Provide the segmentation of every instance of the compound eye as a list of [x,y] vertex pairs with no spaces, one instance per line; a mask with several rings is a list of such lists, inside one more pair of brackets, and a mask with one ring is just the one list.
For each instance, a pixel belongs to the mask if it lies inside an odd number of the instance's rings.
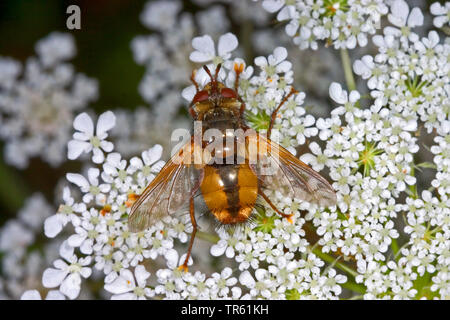
[[195,95],[193,99],[193,103],[201,102],[207,100],[209,97],[209,93],[205,90],[201,90],[203,91],[200,91]]
[[222,97],[227,98],[237,98],[237,95],[235,91],[229,88],[223,88],[221,91],[221,93]]

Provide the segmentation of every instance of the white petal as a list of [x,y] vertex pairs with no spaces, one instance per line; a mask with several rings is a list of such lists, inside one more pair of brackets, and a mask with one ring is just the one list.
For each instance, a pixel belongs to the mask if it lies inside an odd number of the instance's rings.
[[257,269],[255,272],[255,276],[257,280],[262,281],[266,275],[267,274],[267,270],[263,269]]
[[79,131],[75,131],[73,135],[73,139],[82,141],[86,141],[91,140],[89,139],[93,136],[91,135],[89,135],[85,133]]
[[98,185],[98,177],[100,173],[100,170],[97,168],[89,168],[88,171],[88,177],[90,184],[94,185]]
[[63,224],[61,219],[59,215],[52,215],[45,220],[44,225],[44,231],[45,235],[49,238],[53,238],[60,233],[63,227]]
[[360,95],[358,91],[354,90],[350,92],[349,99],[350,102],[353,103],[357,102],[360,98]]
[[218,243],[211,246],[210,251],[211,255],[215,256],[215,257],[223,255],[227,247],[227,245],[226,241],[219,241]]
[[176,268],[178,264],[178,253],[176,250],[172,249],[169,249],[164,256],[166,260],[167,266],[172,269]]
[[107,111],[99,116],[96,129],[96,135],[102,135],[115,126],[116,121],[116,117],[112,111]]
[[260,57],[256,57],[254,60],[255,65],[258,65],[256,66],[262,67],[267,66],[268,63],[266,58],[262,56],[258,56]]
[[406,25],[406,21],[409,11],[409,7],[407,3],[405,1],[401,0],[396,0],[391,6],[391,12],[393,13],[388,15],[388,20],[393,24],[399,27]]
[[94,148],[93,151],[92,161],[95,163],[99,164],[103,162],[104,160],[104,155],[102,151],[98,148]]
[[286,25],[285,30],[287,34],[287,35],[292,37],[296,34],[298,29],[298,25],[293,23],[290,23]]
[[87,267],[83,267],[82,269],[81,267],[80,275],[84,278],[88,278],[92,273],[92,272],[91,268]]
[[88,239],[85,241],[81,243],[80,249],[81,253],[88,255],[90,255],[93,251],[93,241],[92,239]]
[[112,142],[104,140],[103,139],[100,143],[100,147],[106,152],[111,152],[114,148],[114,144]]
[[90,143],[88,142],[76,140],[72,140],[68,142],[68,155],[67,155],[69,160],[73,160],[77,159],[80,155],[90,147]]
[[192,86],[187,87],[182,90],[182,96],[185,100],[190,101],[193,99],[196,93],[196,90],[194,85],[190,85]]
[[336,102],[340,104],[345,104],[347,101],[347,95],[346,91],[344,91],[339,83],[334,82],[330,85],[329,90],[329,94],[332,99]]
[[437,32],[433,30],[434,31],[430,31],[428,35],[428,38],[430,42],[430,47],[432,48],[436,46],[439,42],[439,36]]
[[371,69],[366,66],[361,60],[356,60],[353,65],[353,69],[356,74],[362,76],[363,79],[367,79],[371,74]]
[[61,292],[71,299],[75,299],[79,295],[80,289],[81,279],[79,275],[80,274],[73,273],[68,276],[62,283],[60,289]]
[[239,277],[239,279],[240,283],[248,287],[249,288],[253,288],[255,285],[255,281],[254,279],[249,272],[250,271],[243,271]]
[[56,290],[50,290],[47,294],[46,298],[44,299],[49,300],[65,300],[65,297],[60,291]]
[[130,161],[130,165],[134,167],[134,168],[141,169],[143,166],[144,165],[141,159],[137,157],[133,157]]
[[268,12],[273,13],[279,10],[285,3],[285,1],[283,0],[264,0],[262,4],[263,8],[268,11]]
[[446,13],[446,10],[444,6],[440,6],[442,5],[438,2],[434,2],[430,7],[430,12],[434,15],[442,15]]
[[142,157],[143,155],[143,160],[145,161],[146,165],[150,165],[154,163],[160,159],[162,155],[163,149],[161,145],[158,144],[154,146],[147,151],[144,151]]
[[449,19],[445,16],[439,16],[435,18],[434,17],[433,24],[438,28],[442,28],[442,27],[448,20]]
[[74,234],[67,239],[69,245],[73,247],[79,247],[86,238],[86,235]]
[[215,52],[214,43],[212,39],[209,35],[203,35],[205,36],[195,37],[192,41],[192,47],[199,52],[209,54],[207,55],[214,56]]
[[202,63],[211,61],[214,57],[214,54],[206,53],[198,51],[194,51],[189,55],[189,59],[194,62],[198,63]]
[[137,298],[137,296],[133,293],[129,292],[131,293],[125,293],[111,296],[111,300],[136,300]]
[[119,294],[131,291],[135,287],[129,279],[129,276],[125,277],[122,275],[128,275],[128,273],[130,273],[132,278],[131,270],[130,272],[128,269],[124,269],[120,276],[113,281],[107,284],[105,284],[104,289],[114,294]]
[[285,73],[291,70],[292,67],[292,63],[288,61],[284,61],[277,65],[276,72],[281,73]]
[[228,267],[227,267],[223,269],[221,273],[221,277],[224,279],[226,279],[230,277],[232,273],[232,269]]
[[316,157],[313,155],[309,153],[305,153],[300,156],[300,160],[307,164],[312,165],[310,164],[316,161]]
[[380,35],[376,35],[372,37],[372,41],[376,46],[380,47],[384,47],[385,45],[384,37]]
[[57,259],[57,260],[53,262],[54,267],[57,269],[62,270],[66,270],[68,266],[68,264],[61,259]]
[[220,56],[224,56],[225,54],[230,52],[236,49],[238,45],[238,41],[236,36],[234,34],[230,33],[226,33],[219,38],[218,49],[218,55]]
[[282,47],[278,47],[274,49],[273,57],[275,58],[276,64],[277,64],[286,59],[288,54],[286,48]]
[[135,269],[135,274],[137,283],[140,287],[144,287],[146,284],[146,280],[150,277],[150,273],[148,272],[147,271],[144,266],[140,265],[138,265]]
[[42,300],[42,299],[39,292],[36,290],[26,290],[22,295],[20,299],[23,300]]
[[73,247],[69,245],[68,241],[66,240],[60,245],[59,252],[60,256],[66,260],[70,262],[72,262],[74,259],[74,249]]
[[242,290],[241,292],[241,288],[237,287],[234,287],[231,289],[232,293],[233,299],[237,299],[241,296]]
[[225,253],[226,257],[230,259],[234,258],[234,257],[236,253],[234,249],[235,248],[229,247],[227,247]]
[[66,174],[67,181],[74,183],[79,187],[83,189],[89,188],[90,186],[89,182],[88,181],[85,177],[80,174],[70,173]]
[[291,6],[282,7],[284,8],[277,14],[277,19],[278,21],[282,21],[290,19],[295,13],[295,8],[292,6]]
[[412,28],[414,27],[423,25],[424,18],[423,14],[420,9],[421,8],[416,7],[414,8],[413,8],[409,16],[408,20],[407,25]]
[[309,114],[305,116],[303,124],[307,127],[311,126],[315,123],[315,119],[311,114],[310,116]]
[[87,113],[83,112],[74,119],[74,121],[73,125],[75,129],[84,133],[88,135],[89,136],[93,136],[94,131],[94,127],[93,122],[89,115]]
[[44,286],[44,287],[51,288],[58,287],[62,282],[68,273],[67,271],[60,270],[52,268],[49,268],[44,271],[42,278],[42,282]]

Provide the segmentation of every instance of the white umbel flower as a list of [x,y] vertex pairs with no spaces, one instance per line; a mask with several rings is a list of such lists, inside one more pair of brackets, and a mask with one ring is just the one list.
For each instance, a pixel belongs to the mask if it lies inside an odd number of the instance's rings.
[[115,125],[116,117],[111,111],[107,111],[99,116],[94,134],[94,123],[87,113],[82,113],[76,117],[73,124],[75,129],[79,131],[74,133],[73,137],[74,139],[68,142],[68,158],[71,160],[77,159],[82,153],[88,153],[93,152],[92,161],[95,163],[102,163],[104,160],[104,155],[103,151],[108,152],[112,151],[114,145],[110,142],[105,140],[108,136],[108,131]]

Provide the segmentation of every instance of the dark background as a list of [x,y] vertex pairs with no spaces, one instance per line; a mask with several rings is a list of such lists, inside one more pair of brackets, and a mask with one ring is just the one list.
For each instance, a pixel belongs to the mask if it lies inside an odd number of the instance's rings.
[[[54,31],[69,32],[75,37],[77,56],[69,62],[75,66],[75,70],[99,81],[99,98],[88,106],[98,112],[117,108],[132,109],[144,103],[138,92],[138,85],[145,71],[144,67],[138,65],[134,62],[130,44],[132,39],[138,35],[151,33],[140,22],[139,17],[147,0],[83,0],[77,1],[55,0],[0,0],[0,56],[13,58],[24,63],[28,57],[35,55],[34,47],[36,42]],[[44,193],[49,200],[53,198],[55,186],[61,176],[78,164],[66,164],[58,168],[53,168],[39,159],[33,159],[26,170],[20,171],[4,163],[2,151],[4,143],[0,142],[0,225],[13,216],[22,207],[24,200],[34,192],[39,191]],[[77,4],[81,10],[81,30],[67,30],[66,19],[70,16],[65,11],[70,4]]]

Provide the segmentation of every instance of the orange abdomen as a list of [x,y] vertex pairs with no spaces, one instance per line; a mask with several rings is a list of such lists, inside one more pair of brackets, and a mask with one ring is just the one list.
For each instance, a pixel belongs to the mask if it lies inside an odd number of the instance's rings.
[[227,165],[222,165],[206,166],[204,172],[204,177],[200,187],[205,203],[210,210],[219,221],[224,224],[232,224],[244,222],[250,217],[258,195],[258,182],[256,176],[247,164],[240,165],[234,164]]

